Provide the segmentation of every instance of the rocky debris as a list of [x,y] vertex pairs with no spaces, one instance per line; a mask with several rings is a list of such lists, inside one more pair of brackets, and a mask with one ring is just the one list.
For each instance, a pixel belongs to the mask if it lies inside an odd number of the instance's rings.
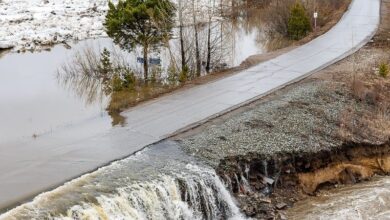
[[281,210],[287,207],[287,204],[283,202],[276,204],[276,208],[279,210]]
[[[386,144],[380,145],[367,145],[355,143],[349,143],[332,150],[309,153],[302,153],[297,155],[285,153],[280,153],[271,157],[260,154],[250,153],[244,156],[229,157],[221,161],[220,166],[216,169],[219,176],[221,176],[225,182],[229,182],[230,189],[236,197],[241,205],[242,210],[247,216],[259,219],[284,219],[284,215],[281,211],[293,206],[293,204],[301,198],[306,196],[315,194],[319,189],[334,187],[340,184],[352,184],[366,180],[377,174],[382,175],[390,172],[390,140]],[[244,181],[243,172],[247,177],[247,181]],[[247,190],[240,190],[243,188],[250,188]]]
[[250,152],[256,152],[271,155],[278,152],[318,151],[340,146],[343,141],[339,136],[339,125],[337,122],[340,117],[340,112],[347,106],[354,106],[358,104],[344,96],[346,90],[341,86],[337,89],[328,90],[328,84],[325,82],[307,82],[297,87],[291,88],[288,92],[284,92],[275,98],[265,102],[260,101],[247,107],[247,110],[243,112],[235,112],[225,116],[226,120],[219,122],[215,125],[206,127],[202,131],[187,138],[181,138],[180,142],[184,149],[209,163],[211,166],[218,166],[219,160],[232,155],[244,155]]
[[264,175],[263,179],[263,183],[265,183],[271,185],[275,182],[274,181],[272,178],[266,177]]
[[282,201],[280,202],[280,198],[271,198],[264,195],[260,193],[253,193],[249,195],[240,195],[236,196],[239,203],[241,207],[242,212],[247,216],[254,219],[276,219],[280,220],[287,219],[285,214],[283,210],[291,206],[292,203],[290,201],[290,205]]
[[210,122],[211,126],[205,126],[198,130],[192,131],[194,134],[190,136],[179,137],[180,143],[186,151],[205,161],[214,167],[218,166],[220,160],[235,155],[245,155],[250,152],[260,153],[264,155],[272,155],[282,152],[288,153],[307,152],[317,152],[337,148],[347,141],[377,145],[384,143],[388,140],[388,136],[370,129],[365,129],[368,117],[378,111],[369,98],[365,96],[364,101],[354,98],[349,86],[342,82],[334,82],[323,80],[307,80],[298,86],[287,88],[270,97],[266,100],[261,100],[246,107],[242,110],[233,112],[226,115],[221,119]]

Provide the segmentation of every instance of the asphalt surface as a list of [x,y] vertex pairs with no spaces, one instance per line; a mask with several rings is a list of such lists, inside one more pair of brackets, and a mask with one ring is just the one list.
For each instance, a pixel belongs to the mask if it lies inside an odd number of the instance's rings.
[[104,130],[99,129],[99,120],[89,122],[40,137],[35,140],[28,140],[0,145],[0,210],[5,210],[43,191],[48,190],[74,178],[103,166],[115,160],[123,158],[140,150],[146,146],[159,141],[183,129],[191,127],[246,104],[285,86],[295,82],[351,54],[368,42],[375,33],[379,24],[380,12],[380,0],[353,0],[350,8],[339,22],[329,32],[306,44],[285,54],[244,71],[223,79],[179,92],[142,104],[123,113],[127,120],[127,127]]

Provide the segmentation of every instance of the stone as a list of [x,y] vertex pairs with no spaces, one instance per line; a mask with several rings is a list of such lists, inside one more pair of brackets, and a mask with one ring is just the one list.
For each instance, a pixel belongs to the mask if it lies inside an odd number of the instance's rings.
[[287,204],[283,202],[276,204],[276,206],[275,207],[280,210],[286,208],[287,206]]
[[275,182],[274,181],[272,178],[267,177],[263,177],[263,181],[268,184],[271,185]]

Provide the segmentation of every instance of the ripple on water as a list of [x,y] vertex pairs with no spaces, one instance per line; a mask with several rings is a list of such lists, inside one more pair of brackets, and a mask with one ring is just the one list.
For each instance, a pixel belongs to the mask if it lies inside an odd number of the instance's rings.
[[375,220],[386,219],[390,219],[390,177],[375,177],[372,181],[360,183],[352,186],[345,186],[320,193],[317,197],[311,197],[297,203],[288,213],[289,219],[311,219],[309,220],[319,219],[323,220],[330,219],[334,220],[337,219],[360,219],[364,220],[371,219]]
[[183,153],[174,142],[163,142],[120,161],[115,162],[108,166],[69,182],[54,190],[37,196],[33,201],[22,205],[0,216],[0,220],[7,219],[134,219],[239,219],[243,219],[233,198],[214,171],[210,168],[196,162],[190,157]]

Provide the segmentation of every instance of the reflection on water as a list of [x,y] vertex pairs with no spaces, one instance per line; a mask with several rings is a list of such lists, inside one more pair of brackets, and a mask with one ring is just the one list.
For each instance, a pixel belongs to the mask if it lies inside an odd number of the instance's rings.
[[26,53],[22,54],[12,53],[5,54],[0,60],[0,144],[2,144],[22,138],[29,138],[53,131],[59,128],[70,125],[81,123],[87,120],[105,115],[106,98],[103,98],[101,102],[96,102],[86,105],[85,101],[73,93],[71,93],[59,85],[56,78],[56,72],[58,67],[72,56],[73,51],[82,47],[85,43],[81,43],[73,45],[74,49],[69,50],[60,45],[56,46],[49,51],[45,51],[37,53]]
[[200,219],[243,219],[234,200],[216,174],[213,169],[198,163],[181,151],[175,142],[162,142],[135,155],[102,168],[97,171],[74,180],[57,189],[40,195],[31,202],[16,208],[0,216],[0,220],[27,219],[153,219],[183,219],[187,220]]
[[[137,84],[142,84],[143,80],[143,63],[138,61],[142,57],[143,49],[138,47],[130,53],[123,51],[117,46],[113,44],[110,39],[104,39],[106,46],[110,41],[111,45],[108,48],[110,66],[113,70],[109,74],[100,72],[97,67],[102,65],[101,59],[104,60],[103,49],[99,40],[95,40],[85,48],[74,52],[73,58],[68,60],[59,70],[58,79],[65,87],[73,89],[80,97],[84,97],[88,103],[93,101],[93,99],[101,96],[102,90],[107,86],[101,86],[110,82],[114,75],[118,75],[121,79],[125,77],[120,72],[127,74],[130,72],[135,74]],[[266,38],[261,27],[258,14],[250,13],[254,16],[245,15],[232,18],[204,23],[199,24],[198,33],[201,54],[203,74],[207,74],[206,68],[207,52],[210,51],[211,55],[210,65],[212,70],[216,71],[238,65],[251,55],[263,53],[265,50],[263,44],[266,40]],[[176,85],[180,81],[181,49],[180,39],[174,37],[169,43],[168,47],[163,47],[155,48],[149,52],[151,58],[159,61],[157,65],[150,65],[152,78],[160,84],[168,86]],[[186,79],[195,77],[196,64],[194,43],[195,39],[193,39],[194,31],[192,26],[187,26],[182,30],[184,31],[186,62],[189,68],[189,74]],[[177,37],[179,29],[174,29],[173,35]],[[208,37],[210,37],[211,44],[207,46]],[[105,93],[109,95],[106,89]]]
[[374,220],[385,219],[390,219],[390,177],[377,177],[373,180],[368,182],[361,183],[351,186],[344,186],[320,193],[320,195],[316,197],[311,197],[297,203],[288,213],[289,219],[305,219],[312,220],[319,219],[323,220],[348,219],[355,220],[359,219],[366,220],[370,219]]
[[[72,48],[68,49],[61,45],[57,45],[49,50],[35,53],[7,53],[0,58],[0,145],[24,138],[34,138],[44,134],[52,132],[63,127],[81,123],[86,120],[90,120],[107,115],[106,110],[109,99],[105,94],[99,93],[100,89],[99,80],[87,77],[68,78],[56,77],[59,69],[66,63],[71,61],[77,53],[87,47],[93,47],[99,52],[105,47],[114,49],[111,39],[103,38],[84,41],[75,44],[71,44]],[[215,45],[213,56],[215,69],[238,65],[249,56],[263,52],[263,47],[259,39],[261,39],[262,31],[260,25],[244,16],[229,20],[218,21],[213,24],[213,41]],[[156,50],[151,56],[162,58],[162,71],[166,71],[171,62],[169,52],[165,50]],[[142,69],[142,65],[136,62],[136,58],[141,55],[139,50],[131,54],[126,54],[126,60],[136,72]],[[206,46],[205,40],[208,25],[204,25],[200,39],[203,53]],[[178,39],[173,39],[171,43],[173,54],[179,51]],[[191,45],[193,40],[190,36],[186,42]],[[109,122],[107,128],[112,127]]]

